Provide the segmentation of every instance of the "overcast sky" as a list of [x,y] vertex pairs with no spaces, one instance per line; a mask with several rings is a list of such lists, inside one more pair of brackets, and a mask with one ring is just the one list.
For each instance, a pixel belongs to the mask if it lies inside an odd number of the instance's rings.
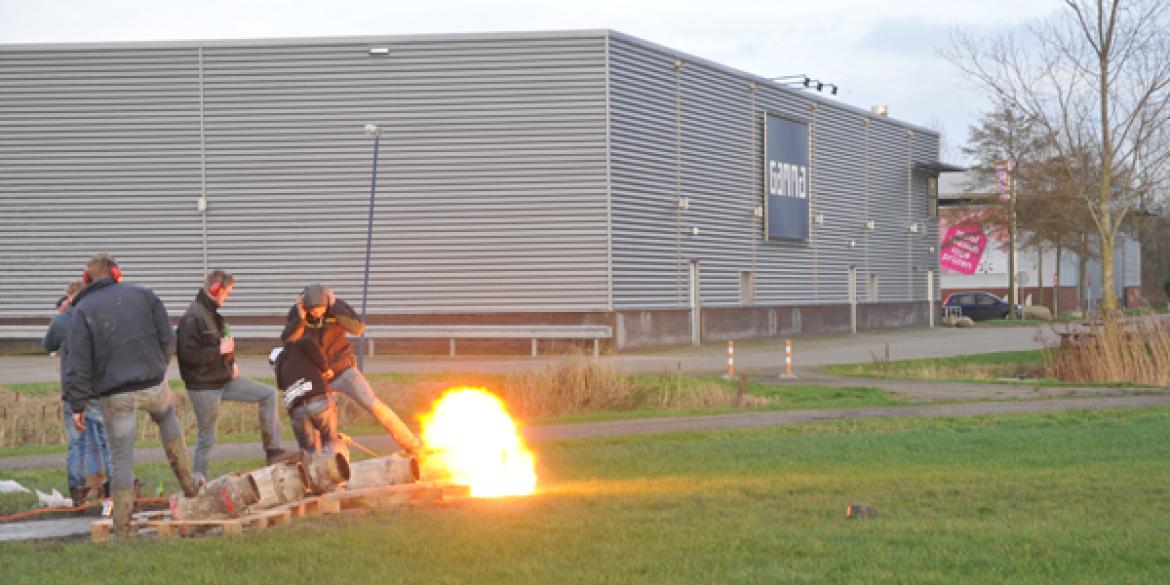
[[893,117],[942,131],[948,144],[959,145],[985,105],[982,95],[965,84],[950,64],[937,55],[954,26],[985,33],[1018,26],[1028,18],[1046,17],[1061,8],[1057,0],[806,0],[801,2],[753,0],[653,0],[512,0],[508,1],[294,0],[0,0],[0,43],[212,39],[610,28],[765,77],[805,73],[840,86],[839,101],[863,108],[885,103]]

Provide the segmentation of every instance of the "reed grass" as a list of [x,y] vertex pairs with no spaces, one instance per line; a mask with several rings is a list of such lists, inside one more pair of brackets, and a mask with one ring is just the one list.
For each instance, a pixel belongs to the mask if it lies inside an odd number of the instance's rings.
[[1170,386],[1170,319],[1150,312],[1136,317],[1112,317],[1090,323],[1086,331],[1078,333],[1066,332],[1061,344],[1050,346],[1045,353],[1047,373],[1052,377],[1067,382],[1124,383]]

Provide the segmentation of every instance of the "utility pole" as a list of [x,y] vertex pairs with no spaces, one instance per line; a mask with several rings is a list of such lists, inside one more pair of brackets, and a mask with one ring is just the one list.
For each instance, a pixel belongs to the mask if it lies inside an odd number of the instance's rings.
[[1006,200],[1008,206],[1009,236],[1009,289],[1008,294],[1009,314],[1014,318],[1021,318],[1016,309],[1019,297],[1017,273],[1017,238],[1016,195],[1012,173],[1014,169],[1014,160],[1008,160],[995,165],[997,183],[1001,200]]

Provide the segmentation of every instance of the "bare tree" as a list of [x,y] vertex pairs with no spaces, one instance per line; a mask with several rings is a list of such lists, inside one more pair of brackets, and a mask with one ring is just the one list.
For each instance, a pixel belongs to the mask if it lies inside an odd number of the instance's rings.
[[1020,34],[1008,32],[984,38],[958,30],[944,56],[1001,102],[1037,121],[1048,135],[1077,198],[1088,211],[1098,235],[1102,268],[1103,310],[1117,309],[1113,261],[1115,240],[1128,214],[1144,205],[1157,177],[1163,177],[1170,155],[1170,79],[1170,8],[1166,0],[1065,0],[1065,10],[1051,18],[1029,23]]

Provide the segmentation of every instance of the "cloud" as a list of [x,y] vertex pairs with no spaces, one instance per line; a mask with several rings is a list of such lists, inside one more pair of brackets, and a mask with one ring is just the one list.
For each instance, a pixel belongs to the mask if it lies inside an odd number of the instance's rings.
[[947,25],[928,23],[917,17],[912,16],[878,21],[853,47],[860,51],[876,51],[897,54],[909,57],[932,58],[939,50],[947,45],[951,27]]

